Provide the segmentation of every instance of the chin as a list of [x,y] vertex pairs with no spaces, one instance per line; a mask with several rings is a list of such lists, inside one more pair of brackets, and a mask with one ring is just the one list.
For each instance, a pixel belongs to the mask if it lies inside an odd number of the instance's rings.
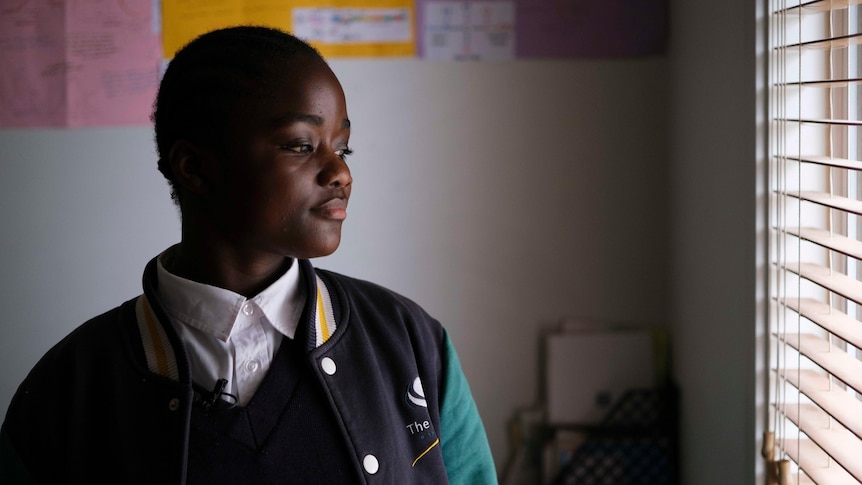
[[330,250],[320,252],[320,253],[314,256],[311,257],[313,258],[317,258],[329,256],[335,252],[337,248],[337,245],[336,247]]
[[328,241],[322,244],[319,244],[309,248],[305,251],[302,251],[298,257],[301,259],[308,259],[324,257],[333,254],[338,248],[340,244],[340,239],[336,239],[335,241]]

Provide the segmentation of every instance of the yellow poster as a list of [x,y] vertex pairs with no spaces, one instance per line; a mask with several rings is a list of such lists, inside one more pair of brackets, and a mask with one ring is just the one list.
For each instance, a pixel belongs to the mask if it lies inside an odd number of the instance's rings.
[[416,54],[414,0],[162,0],[163,49],[165,58],[171,58],[178,49],[197,36],[213,29],[234,25],[264,25],[286,30],[314,45],[326,57],[369,56],[412,56]]

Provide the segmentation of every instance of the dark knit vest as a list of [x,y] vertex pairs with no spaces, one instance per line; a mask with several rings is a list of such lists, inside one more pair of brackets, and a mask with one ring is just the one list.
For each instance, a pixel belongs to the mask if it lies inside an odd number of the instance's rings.
[[284,338],[268,372],[252,399],[245,407],[220,405],[207,409],[199,405],[193,406],[191,418],[188,475],[188,484],[343,484],[358,483],[343,438],[336,424],[335,417],[309,369],[304,350],[292,339]]

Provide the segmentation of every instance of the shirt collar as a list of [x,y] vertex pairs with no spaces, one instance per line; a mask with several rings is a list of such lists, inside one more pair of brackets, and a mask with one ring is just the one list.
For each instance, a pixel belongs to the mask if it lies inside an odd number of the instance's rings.
[[247,303],[253,305],[263,313],[263,319],[271,325],[281,334],[291,338],[295,335],[304,302],[298,261],[294,260],[288,270],[268,287],[250,299],[229,290],[193,281],[174,275],[165,269],[162,260],[167,251],[159,256],[157,262],[158,294],[166,312],[171,319],[202,331],[224,342],[229,339],[238,317]]

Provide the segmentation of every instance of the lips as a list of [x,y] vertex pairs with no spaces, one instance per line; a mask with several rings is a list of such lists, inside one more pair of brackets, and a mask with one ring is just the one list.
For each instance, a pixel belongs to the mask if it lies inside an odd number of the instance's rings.
[[347,210],[347,200],[340,198],[333,198],[312,209],[312,212],[328,219],[339,221],[346,219],[347,215],[346,208]]

